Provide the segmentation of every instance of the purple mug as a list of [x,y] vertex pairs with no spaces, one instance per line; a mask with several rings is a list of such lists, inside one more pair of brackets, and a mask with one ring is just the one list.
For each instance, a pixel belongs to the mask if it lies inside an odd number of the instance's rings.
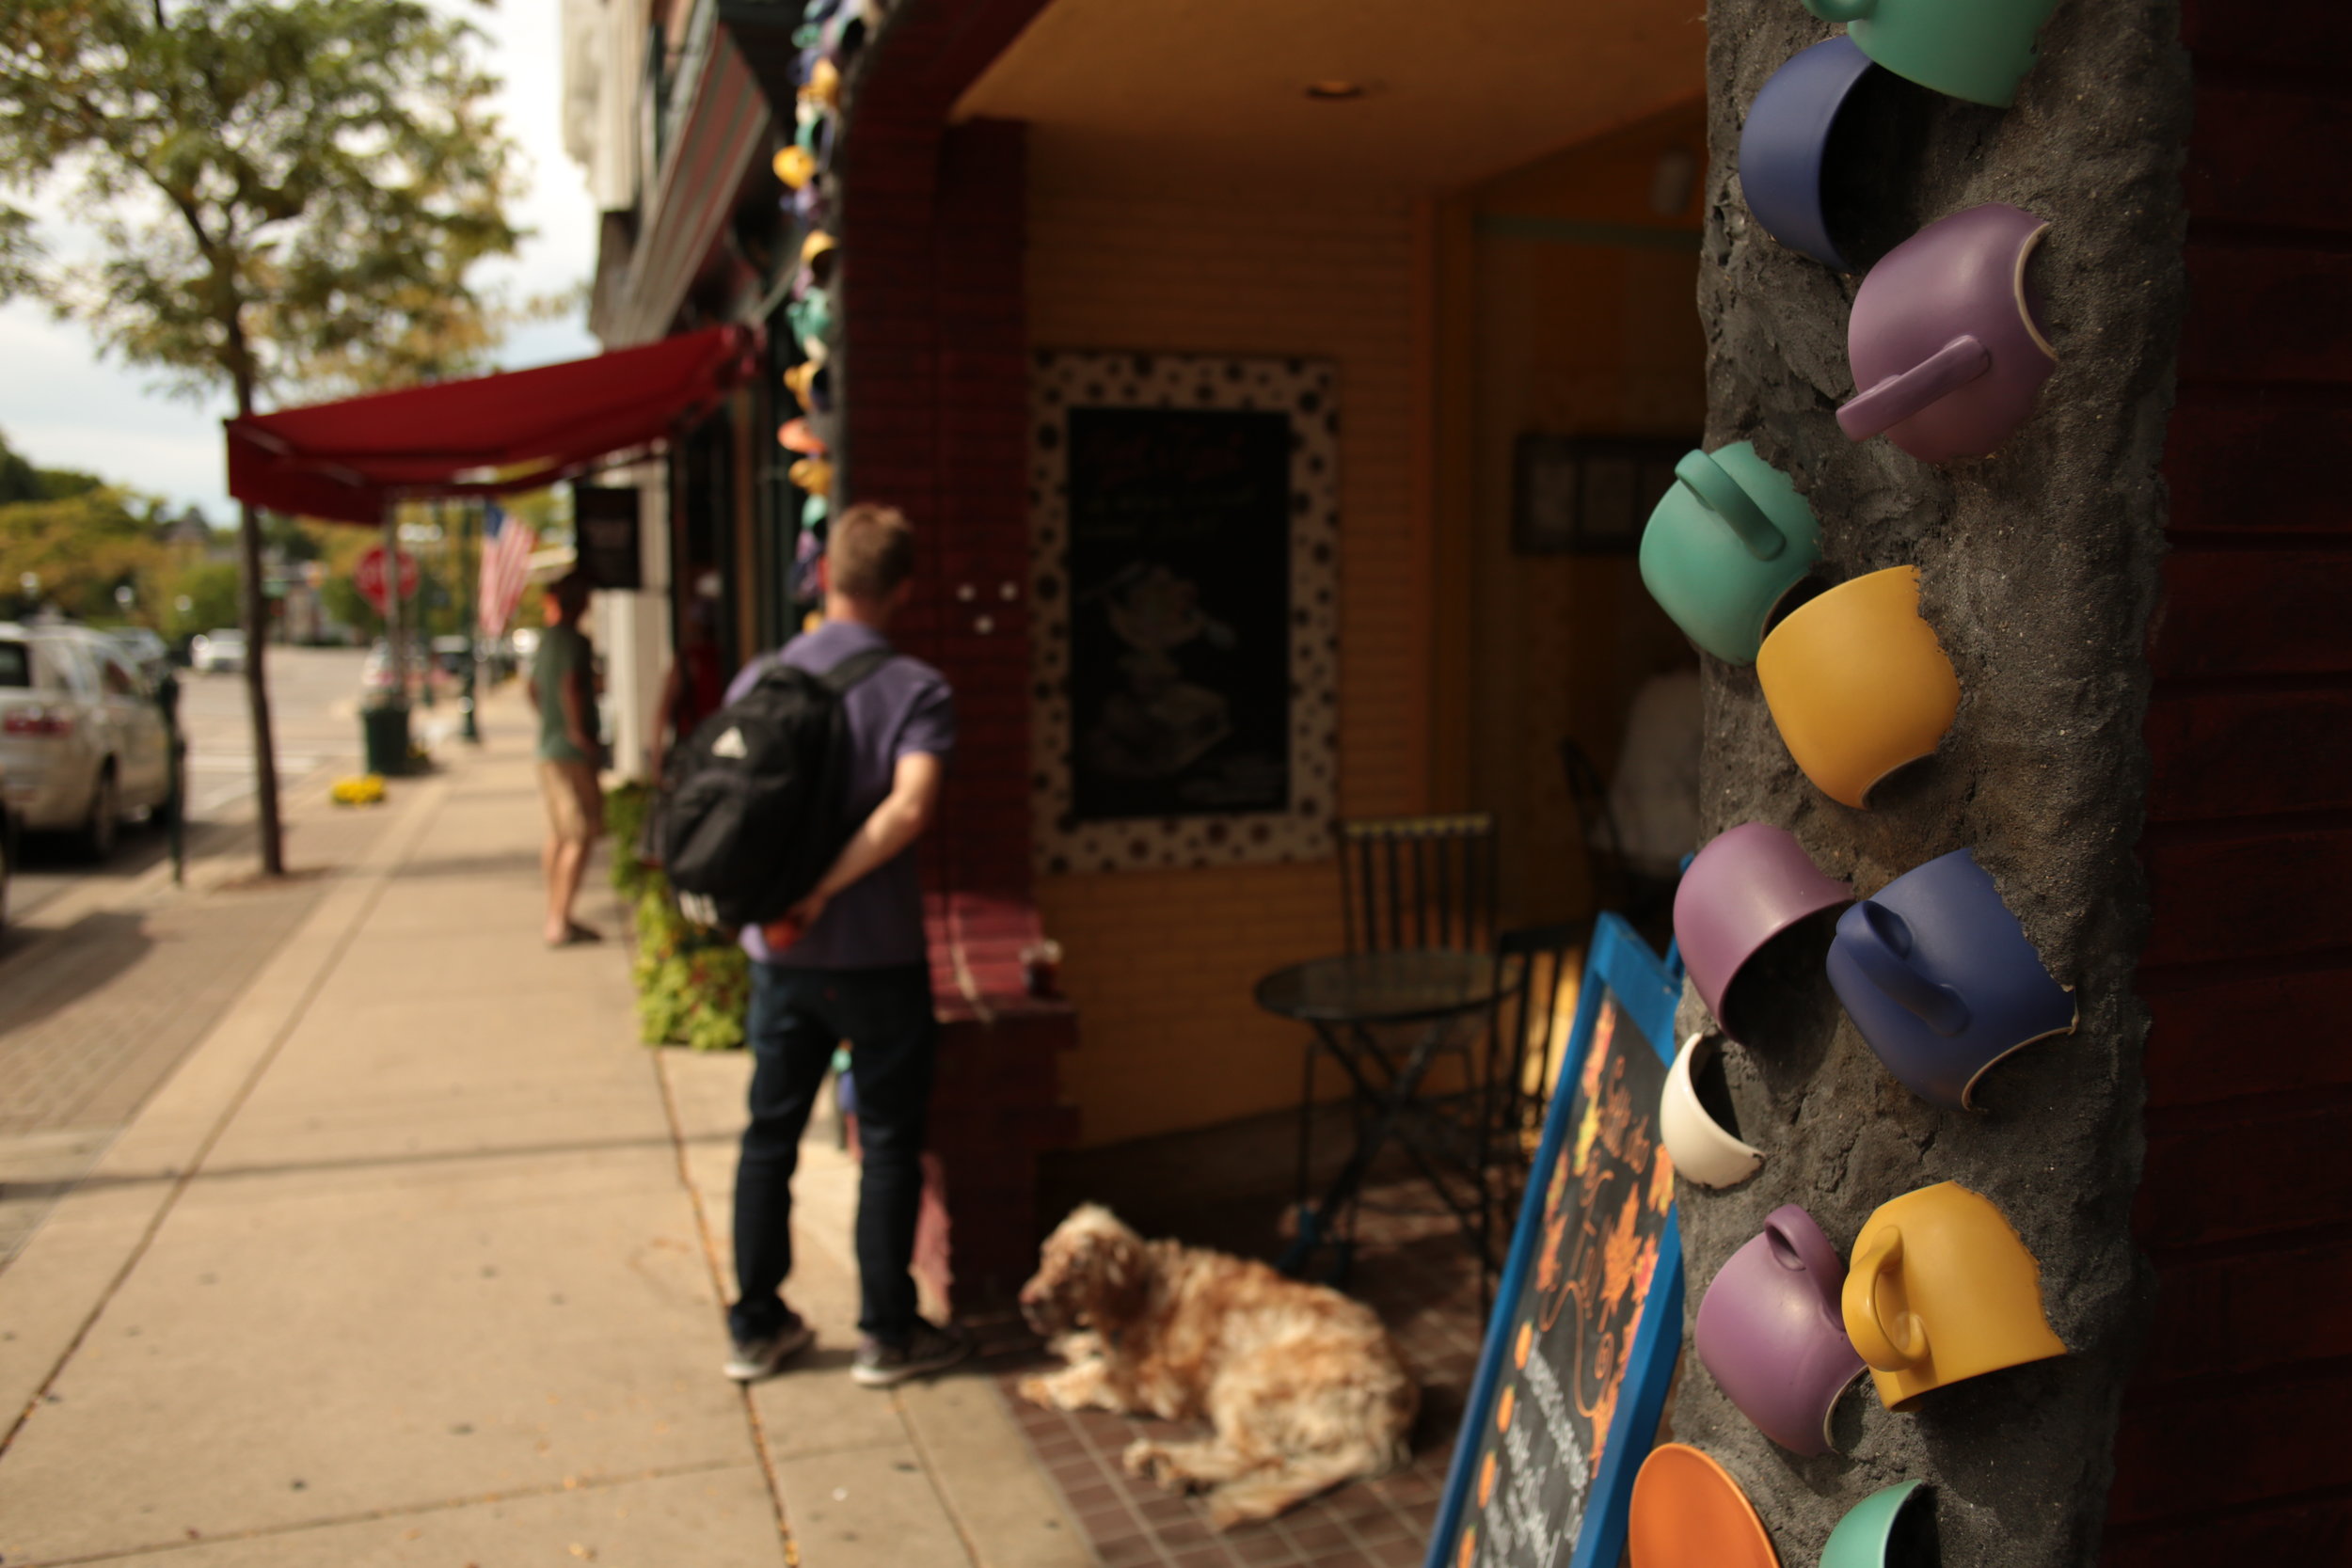
[[1774,1442],[1804,1456],[1830,1450],[1829,1420],[1836,1401],[1866,1367],[1844,1329],[1840,1298],[1847,1271],[1826,1236],[1802,1207],[1787,1204],[1768,1215],[1763,1231],[1731,1255],[1708,1287],[1697,1313],[1692,1342],[1703,1363],[1731,1402]]
[[1851,904],[1854,895],[1847,885],[1821,873],[1794,835],[1777,826],[1751,821],[1727,830],[1700,849],[1681,878],[1674,902],[1674,931],[1688,973],[1703,1002],[1732,1038],[1747,1042],[1744,1014],[1734,989],[1742,970],[1778,938],[1815,915]]
[[1849,324],[1849,354],[1858,396],[1838,409],[1838,423],[1856,442],[1883,434],[1912,456],[1930,463],[1991,453],[2025,421],[2057,362],[2026,283],[2026,266],[2049,224],[2014,207],[1993,202],[1942,219],[1909,238],[1871,269],[1857,293]]

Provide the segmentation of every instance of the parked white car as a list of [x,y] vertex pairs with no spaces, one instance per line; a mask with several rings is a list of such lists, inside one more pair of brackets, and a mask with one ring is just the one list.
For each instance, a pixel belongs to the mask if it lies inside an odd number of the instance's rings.
[[79,626],[0,624],[0,798],[16,825],[29,831],[74,832],[90,859],[110,856],[125,816],[164,807],[169,793],[169,743],[161,710],[143,674],[110,639]]
[[199,634],[190,641],[190,665],[195,671],[205,673],[240,671],[244,668],[246,655],[246,635],[241,629],[228,628]]

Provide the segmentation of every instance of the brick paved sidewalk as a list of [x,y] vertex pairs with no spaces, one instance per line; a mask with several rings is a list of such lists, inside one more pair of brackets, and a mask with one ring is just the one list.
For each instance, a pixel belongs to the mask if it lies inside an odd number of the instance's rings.
[[279,946],[315,908],[328,882],[373,844],[389,814],[332,809],[322,796],[332,765],[289,784],[285,845],[295,877],[266,885],[251,879],[253,834],[249,812],[194,834],[187,885],[174,888],[161,864],[126,886],[97,884],[53,901],[9,930],[0,952],[0,1270],[195,1044],[208,1034]]

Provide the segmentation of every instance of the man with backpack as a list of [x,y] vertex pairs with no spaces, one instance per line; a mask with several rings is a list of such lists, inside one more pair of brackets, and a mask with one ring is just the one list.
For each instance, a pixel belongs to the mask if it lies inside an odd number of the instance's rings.
[[892,651],[884,633],[908,595],[914,562],[914,531],[897,510],[859,504],[836,518],[821,566],[824,623],[744,668],[694,746],[720,758],[773,745],[780,726],[761,721],[812,674],[837,697],[834,755],[816,770],[836,778],[838,821],[820,842],[840,845],[810,889],[779,918],[745,929],[742,941],[754,962],[747,1035],[755,1064],[736,1191],[733,1234],[739,1298],[729,1313],[733,1350],[724,1371],[739,1382],[765,1376],[813,1341],[813,1330],[779,1295],[791,1266],[790,1184],[803,1131],[835,1047],[850,1041],[863,1164],[855,1239],[862,1288],[859,1345],[850,1371],[860,1385],[882,1388],[961,1360],[970,1342],[920,1318],[911,1266],[922,1182],[920,1161],[937,1041],[914,844],[933,818],[955,735],[951,689],[934,668]]

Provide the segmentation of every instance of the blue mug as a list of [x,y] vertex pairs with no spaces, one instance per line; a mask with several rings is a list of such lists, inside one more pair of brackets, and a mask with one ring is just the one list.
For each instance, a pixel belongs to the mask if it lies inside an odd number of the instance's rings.
[[1822,178],[1831,134],[1851,94],[1876,65],[1850,37],[1840,35],[1799,52],[1780,68],[1753,101],[1740,135],[1738,176],[1750,211],[1771,234],[1783,245],[1842,273],[1854,270],[1829,234],[1822,198]]
[[2073,1031],[2077,1018],[2073,993],[2052,977],[1991,879],[1965,849],[1942,856],[1907,873],[1841,914],[1827,959],[1827,976],[1870,1049],[1900,1082],[1926,1101],[1955,1108],[1972,1108],[1973,1091],[1986,1070],[2013,1052],[2042,1037]]

